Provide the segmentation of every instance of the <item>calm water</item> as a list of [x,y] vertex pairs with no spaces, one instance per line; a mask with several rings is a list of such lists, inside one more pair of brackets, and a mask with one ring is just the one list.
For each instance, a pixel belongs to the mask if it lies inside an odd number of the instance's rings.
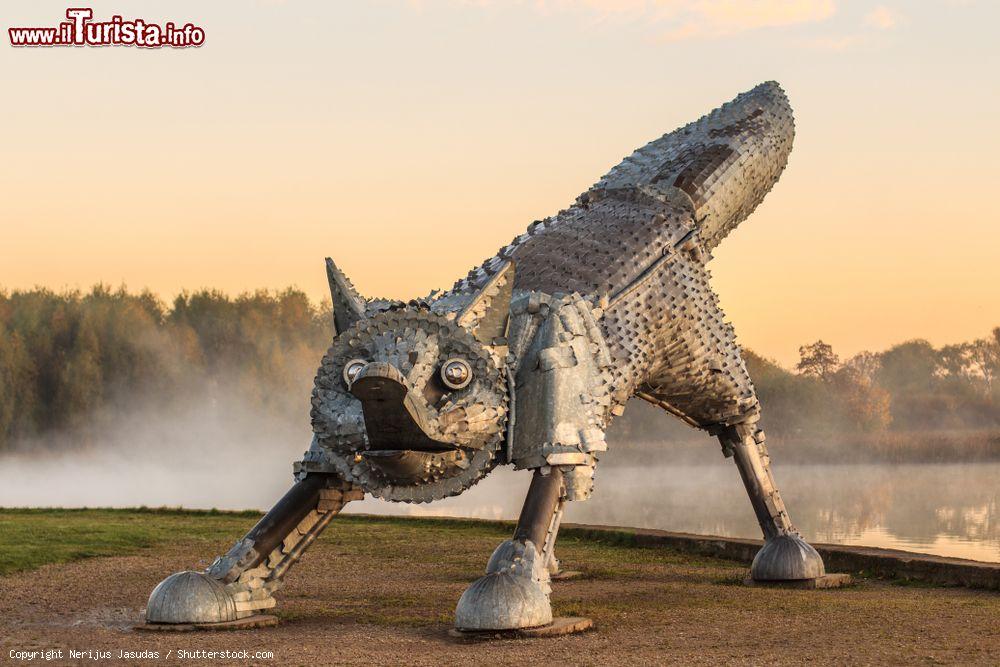
[[[203,423],[197,439],[184,427],[175,434],[152,432],[150,444],[142,441],[144,430],[136,429],[118,446],[69,455],[0,458],[0,506],[181,506],[194,508],[267,509],[290,485],[290,463],[302,451],[297,446],[275,447],[274,442],[296,442],[285,433],[263,433],[226,444],[231,424],[221,423],[208,429]],[[775,462],[775,474],[792,519],[810,541],[880,546],[1000,563],[999,464],[909,465],[785,465]],[[616,464],[612,452],[599,466],[594,497],[585,503],[569,503],[566,520],[572,522],[643,527],[725,536],[759,537],[759,531],[734,464],[716,455],[703,465],[636,467]],[[513,519],[519,511],[531,475],[502,468],[461,496],[429,505],[410,506],[369,500],[349,506],[354,512],[442,515]]]
[[[1000,563],[1000,493],[1000,463],[939,465],[923,464],[894,465],[866,464],[838,465],[776,465],[775,475],[793,521],[809,541],[875,546]],[[565,521],[571,522],[644,527],[711,535],[760,538],[760,532],[734,465],[725,460],[716,465],[599,468],[594,497],[585,503],[569,503]],[[356,506],[353,511],[463,516],[486,518],[516,518],[526,489],[528,474],[502,469],[464,495],[429,505],[412,507],[367,501]]]

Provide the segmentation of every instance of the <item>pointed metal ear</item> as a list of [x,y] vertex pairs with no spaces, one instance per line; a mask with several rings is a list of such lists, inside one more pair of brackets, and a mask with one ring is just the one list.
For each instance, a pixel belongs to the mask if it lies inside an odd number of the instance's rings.
[[366,306],[364,298],[360,296],[344,273],[339,270],[331,258],[326,258],[327,275],[331,292],[335,335],[344,331],[356,322],[364,318]]
[[496,338],[504,338],[506,334],[515,275],[515,267],[513,262],[508,261],[475,296],[471,302],[463,309],[456,319],[457,323],[469,330],[478,341],[491,346]]

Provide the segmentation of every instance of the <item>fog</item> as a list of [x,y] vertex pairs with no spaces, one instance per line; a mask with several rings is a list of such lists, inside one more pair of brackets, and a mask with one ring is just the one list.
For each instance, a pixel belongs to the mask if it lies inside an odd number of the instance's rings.
[[201,397],[180,402],[145,401],[89,424],[84,435],[55,433],[45,438],[19,443],[18,452],[0,458],[0,506],[92,507],[181,506],[189,508],[264,509],[291,484],[291,464],[310,445],[309,417],[302,415],[298,423],[263,416],[236,399],[229,402]]
[[[292,484],[291,465],[309,445],[311,435],[306,414],[278,420],[239,402],[193,396],[181,402],[131,401],[128,407],[103,415],[81,431],[23,443],[18,452],[0,458],[0,506],[94,507],[167,506],[173,507],[266,510]],[[775,475],[794,520],[809,540],[883,546],[1000,562],[999,463],[805,465],[775,460]],[[704,448],[686,452],[679,464],[669,442],[617,454],[612,447],[599,465],[593,499],[568,505],[566,522],[645,527],[728,536],[759,537],[759,530],[734,465],[706,438]],[[503,467],[462,495],[427,505],[393,504],[370,499],[348,506],[349,512],[464,516],[494,519],[516,519],[531,475]]]

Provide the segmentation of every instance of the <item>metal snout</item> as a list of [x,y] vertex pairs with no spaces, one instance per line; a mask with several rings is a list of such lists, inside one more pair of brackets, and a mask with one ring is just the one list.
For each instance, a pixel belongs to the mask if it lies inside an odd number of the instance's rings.
[[361,402],[371,453],[382,451],[393,452],[403,450],[422,452],[441,452],[457,450],[454,444],[434,438],[436,418],[426,404],[417,400],[405,376],[394,365],[384,362],[371,362],[358,372],[350,386],[351,393]]

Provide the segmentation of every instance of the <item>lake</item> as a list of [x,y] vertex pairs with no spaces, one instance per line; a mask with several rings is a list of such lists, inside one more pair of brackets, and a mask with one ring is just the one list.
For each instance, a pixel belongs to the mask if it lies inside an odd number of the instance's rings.
[[[978,464],[914,464],[774,465],[774,473],[792,520],[809,541],[881,547],[1000,563],[1000,510],[998,506],[1000,463]],[[718,465],[660,466],[599,466],[593,498],[583,503],[569,503],[565,518],[567,522],[641,527],[719,536],[760,538],[761,534],[734,464],[723,459]],[[430,505],[401,507],[369,500],[352,507],[352,511],[514,519],[519,511],[530,475],[502,468],[465,494]]]
[[[793,521],[809,541],[876,546],[1000,563],[999,464],[905,464],[785,465],[774,462],[775,475]],[[67,455],[0,458],[0,506],[181,506],[193,508],[267,509],[290,485],[290,462],[297,452],[267,444],[276,440],[262,437],[260,445],[243,440],[238,449],[205,448],[201,443],[178,437],[172,447],[123,446]],[[735,465],[718,455],[708,463],[693,465],[654,464],[642,467],[616,463],[611,452],[598,468],[594,497],[586,502],[568,504],[566,522],[644,527],[720,536],[761,537]],[[501,468],[463,495],[428,505],[400,505],[371,500],[349,505],[350,511],[386,514],[435,515],[514,519],[519,511],[531,474]]]

